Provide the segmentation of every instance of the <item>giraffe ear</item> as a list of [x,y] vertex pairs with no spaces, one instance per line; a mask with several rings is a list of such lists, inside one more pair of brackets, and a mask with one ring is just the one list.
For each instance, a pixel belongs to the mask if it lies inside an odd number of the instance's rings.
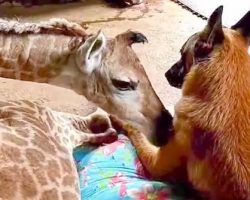
[[77,63],[80,68],[80,70],[86,73],[91,73],[101,65],[103,53],[103,50],[106,46],[106,38],[104,34],[100,31],[94,36],[92,36],[86,40],[84,44],[80,47],[79,52],[80,50],[80,56],[82,59],[82,55],[84,59]]

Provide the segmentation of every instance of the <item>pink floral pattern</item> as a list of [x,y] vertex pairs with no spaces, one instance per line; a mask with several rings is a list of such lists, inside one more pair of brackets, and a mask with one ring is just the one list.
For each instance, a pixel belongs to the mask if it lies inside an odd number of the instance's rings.
[[128,191],[129,195],[134,199],[139,200],[164,200],[169,199],[170,195],[169,194],[169,190],[168,190],[165,188],[164,188],[160,190],[156,190],[151,186],[153,185],[146,185],[142,188],[138,189],[132,189]]
[[134,148],[127,137],[123,135],[119,135],[118,141],[98,148],[91,147],[83,149],[75,150],[74,155],[79,172],[81,187],[81,197],[85,200],[169,200],[173,200],[170,194],[171,192],[171,187],[167,184],[149,179],[148,173],[147,173],[139,159]]
[[100,149],[103,153],[106,157],[107,156],[111,155],[119,148],[124,148],[125,144],[124,141],[119,141],[112,143],[112,144],[101,147],[101,149]]

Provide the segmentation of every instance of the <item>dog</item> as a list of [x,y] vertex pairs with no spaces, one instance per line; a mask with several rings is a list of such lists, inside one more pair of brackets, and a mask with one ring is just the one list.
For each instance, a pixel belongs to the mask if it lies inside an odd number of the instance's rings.
[[222,26],[222,20],[223,6],[219,6],[211,15],[208,20],[207,24],[203,30],[192,35],[181,48],[181,59],[168,70],[165,75],[170,84],[175,87],[182,88],[182,96],[175,106],[175,112],[173,122],[172,135],[167,144],[161,147],[157,147],[151,144],[142,133],[139,132],[132,124],[120,120],[114,116],[110,116],[113,126],[117,129],[123,130],[133,143],[142,162],[151,175],[156,178],[160,178],[171,173],[176,169],[182,166],[187,170],[188,179],[195,189],[196,189],[209,199],[216,200],[246,200],[250,199],[250,57],[248,54],[248,48],[250,40],[250,11],[231,28],[226,28]]

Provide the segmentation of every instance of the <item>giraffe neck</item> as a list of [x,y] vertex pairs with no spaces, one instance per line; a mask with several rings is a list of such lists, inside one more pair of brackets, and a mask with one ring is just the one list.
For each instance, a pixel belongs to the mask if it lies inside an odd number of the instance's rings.
[[[74,54],[81,44],[83,44],[89,36],[85,31],[85,29],[78,24],[59,18],[54,18],[47,21],[42,21],[38,23],[23,23],[16,21],[11,21],[0,19],[0,77],[29,81],[47,83],[69,88],[72,87],[72,82],[80,72],[75,65],[75,63],[69,62]],[[62,86],[62,82],[66,83]]]
[[20,35],[12,34],[8,35],[0,33],[0,51],[1,55],[0,60],[0,77],[28,81],[51,84],[67,88],[74,89],[77,85],[76,81],[79,76],[80,72],[74,61],[76,49],[86,40],[81,37],[76,37],[61,35],[50,35],[38,34],[36,35],[32,34]]
[[59,73],[45,81],[49,84],[73,90],[77,93],[82,95],[83,91],[82,89],[85,77],[84,78],[84,74],[82,74],[75,62],[75,55],[74,53],[70,55],[65,65],[61,66],[61,69]]
[[62,144],[68,148],[68,150],[72,152],[74,148],[80,145],[82,145],[84,141],[88,142],[88,139],[84,133],[83,135],[81,131],[86,132],[88,131],[86,127],[86,119],[85,117],[84,121],[82,117],[67,113],[61,112],[53,111],[53,120],[57,122],[59,124],[63,124],[63,128],[61,125],[60,130],[55,131],[55,136]]

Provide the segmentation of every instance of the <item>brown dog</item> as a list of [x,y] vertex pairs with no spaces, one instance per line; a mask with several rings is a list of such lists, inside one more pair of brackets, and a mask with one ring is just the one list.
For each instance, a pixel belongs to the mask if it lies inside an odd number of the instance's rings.
[[144,165],[153,176],[160,177],[170,173],[180,166],[185,166],[190,181],[196,189],[207,194],[210,199],[217,200],[246,200],[250,199],[250,58],[247,52],[250,39],[250,11],[235,25],[231,29],[222,27],[221,17],[224,8],[221,6],[212,13],[204,30],[191,36],[181,49],[181,59],[165,74],[171,85],[178,87],[182,87],[182,97],[175,107],[174,128],[173,136],[165,146],[158,148],[149,143],[145,136],[139,132],[131,125],[120,121],[114,117],[111,117],[114,125],[126,130],[128,136],[134,144],[141,159]]

